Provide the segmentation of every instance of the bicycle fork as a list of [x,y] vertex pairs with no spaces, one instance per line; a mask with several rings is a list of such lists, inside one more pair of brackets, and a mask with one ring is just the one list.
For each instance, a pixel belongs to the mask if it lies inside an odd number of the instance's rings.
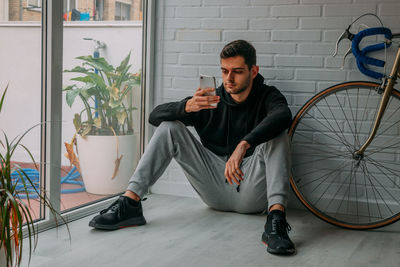
[[396,57],[386,86],[382,97],[379,106],[376,118],[375,119],[373,127],[368,138],[365,143],[361,147],[361,148],[353,153],[353,158],[359,161],[363,158],[366,149],[370,144],[373,140],[375,136],[380,124],[388,103],[391,93],[396,82],[397,77],[400,77],[400,46],[397,51]]

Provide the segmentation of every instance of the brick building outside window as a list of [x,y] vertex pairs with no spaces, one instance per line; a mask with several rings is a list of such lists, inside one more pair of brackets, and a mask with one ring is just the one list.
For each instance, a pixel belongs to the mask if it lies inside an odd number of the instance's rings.
[[[123,20],[142,20],[142,0],[64,0],[64,12],[66,20],[71,20],[71,13],[74,9],[80,13],[85,13],[90,21],[99,21],[106,20],[104,21]],[[0,0],[0,21],[41,21],[41,14],[42,0]]]

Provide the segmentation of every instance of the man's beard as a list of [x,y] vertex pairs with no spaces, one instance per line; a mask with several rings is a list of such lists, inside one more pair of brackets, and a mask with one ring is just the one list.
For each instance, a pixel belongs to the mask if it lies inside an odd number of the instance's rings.
[[238,91],[231,92],[233,91],[229,92],[231,90],[227,89],[229,90],[228,93],[231,94],[239,94],[243,92],[249,87],[251,80],[251,76],[249,75],[247,80],[245,84],[238,89],[236,90]]

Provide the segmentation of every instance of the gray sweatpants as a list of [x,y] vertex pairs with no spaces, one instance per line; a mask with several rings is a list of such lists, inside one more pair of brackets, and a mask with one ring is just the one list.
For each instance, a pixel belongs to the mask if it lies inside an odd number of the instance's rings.
[[183,123],[176,121],[165,121],[157,128],[131,179],[127,189],[134,192],[142,198],[148,191],[149,187],[153,185],[163,173],[173,158],[178,162],[190,183],[205,203],[212,208],[225,211],[233,211],[241,213],[255,213],[264,211],[274,204],[283,204],[286,208],[289,188],[290,154],[289,140],[286,132],[282,132],[279,136],[265,143],[258,145],[251,156],[244,158],[241,168],[244,174],[244,179],[241,183],[239,192],[236,184],[231,185],[226,182],[224,174],[225,166],[228,157],[218,156],[203,146],[190,132]]

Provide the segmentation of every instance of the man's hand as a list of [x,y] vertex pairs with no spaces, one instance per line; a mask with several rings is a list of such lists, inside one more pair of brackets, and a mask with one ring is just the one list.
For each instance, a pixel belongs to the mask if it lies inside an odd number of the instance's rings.
[[219,102],[221,97],[217,96],[207,96],[204,94],[209,93],[215,91],[215,89],[214,88],[210,88],[202,89],[198,88],[193,97],[186,102],[185,111],[189,113],[190,112],[197,112],[203,109],[213,109],[217,107],[210,104],[220,103]]
[[237,146],[227,162],[226,165],[224,174],[228,182],[232,185],[232,181],[239,185],[242,180],[243,182],[243,177],[244,175],[240,168],[240,166],[247,150],[250,146],[247,141],[241,141]]

